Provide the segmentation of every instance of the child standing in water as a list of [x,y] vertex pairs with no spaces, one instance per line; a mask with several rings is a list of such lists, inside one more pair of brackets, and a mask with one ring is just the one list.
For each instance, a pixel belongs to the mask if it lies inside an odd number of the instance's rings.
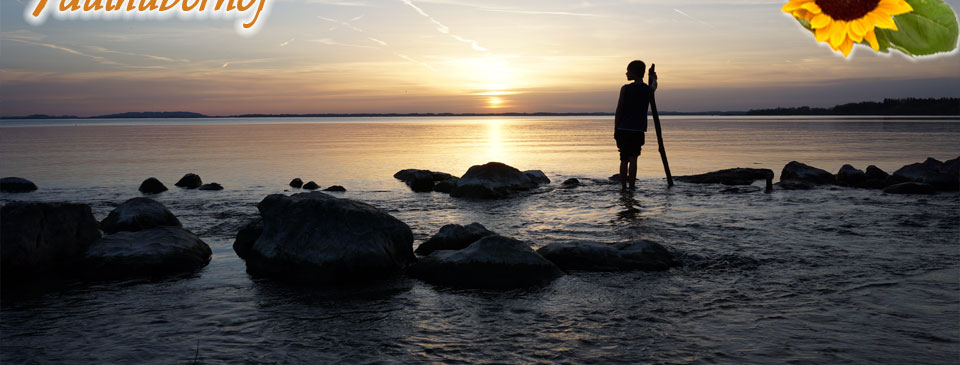
[[652,67],[650,71],[650,85],[645,84],[642,80],[646,70],[644,62],[636,60],[629,63],[627,67],[626,78],[635,82],[624,85],[621,89],[615,117],[615,132],[614,136],[620,155],[620,179],[622,190],[635,189],[635,184],[637,169],[637,161],[644,143],[647,124],[648,107],[652,96],[657,87],[657,77]]

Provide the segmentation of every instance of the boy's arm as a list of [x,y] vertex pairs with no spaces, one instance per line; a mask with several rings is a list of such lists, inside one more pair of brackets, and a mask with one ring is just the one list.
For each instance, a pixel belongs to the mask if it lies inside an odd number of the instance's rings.
[[615,127],[620,124],[622,117],[622,112],[624,101],[624,93],[626,88],[626,84],[621,88],[620,93],[620,95],[618,101],[617,108],[615,114]]

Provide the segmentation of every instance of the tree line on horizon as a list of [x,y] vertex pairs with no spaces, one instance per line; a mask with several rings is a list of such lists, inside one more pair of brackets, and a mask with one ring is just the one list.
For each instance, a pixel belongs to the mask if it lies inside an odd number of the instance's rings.
[[955,116],[960,115],[960,98],[914,98],[896,99],[888,98],[880,102],[860,102],[843,104],[828,108],[812,108],[808,106],[785,108],[781,107],[770,109],[761,109],[749,110],[745,115],[919,115],[925,115]]

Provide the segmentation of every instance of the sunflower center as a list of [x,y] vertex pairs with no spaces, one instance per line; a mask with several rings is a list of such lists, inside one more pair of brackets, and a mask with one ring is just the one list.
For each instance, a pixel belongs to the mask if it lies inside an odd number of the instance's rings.
[[814,1],[822,10],[822,12],[828,15],[835,20],[849,21],[861,18],[870,12],[876,9],[881,0],[816,0]]

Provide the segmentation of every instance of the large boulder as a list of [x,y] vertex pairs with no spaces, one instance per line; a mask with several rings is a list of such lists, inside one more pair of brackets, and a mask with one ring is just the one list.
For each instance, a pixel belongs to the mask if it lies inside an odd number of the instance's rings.
[[395,178],[404,182],[413,192],[430,192],[434,191],[434,185],[435,181],[440,181],[452,178],[450,174],[439,172],[433,172],[429,170],[415,169],[404,169],[394,174]]
[[192,271],[205,266],[210,260],[212,253],[208,245],[192,233],[179,227],[164,226],[133,232],[120,232],[104,236],[86,251],[83,262],[84,275],[96,277],[117,278],[139,276],[153,276]]
[[154,177],[150,177],[142,182],[138,189],[141,193],[146,194],[156,194],[169,190],[161,181]]
[[0,180],[0,191],[10,193],[22,193],[29,192],[37,190],[37,186],[31,181],[23,178],[17,177],[5,177]]
[[175,186],[188,189],[195,189],[204,184],[201,179],[197,174],[193,173],[186,173],[175,185]]
[[661,245],[655,242],[646,240],[635,241],[612,244],[585,241],[563,242],[551,244],[540,248],[537,252],[564,270],[597,271],[625,271],[629,270],[660,271],[666,270],[679,264],[672,253]]
[[817,168],[796,161],[792,161],[786,164],[781,172],[780,179],[781,183],[785,180],[794,180],[803,181],[819,185],[826,184],[833,184],[837,179],[830,173],[824,170]]
[[308,190],[316,190],[320,188],[320,186],[316,183],[314,181],[310,181],[308,182],[302,186],[303,189]]
[[548,184],[552,181],[540,170],[528,170],[523,173],[528,176],[535,184]]
[[869,189],[881,189],[886,186],[884,183],[889,177],[890,175],[881,169],[873,165],[869,165],[865,171],[865,179],[861,187]]
[[419,260],[411,271],[413,275],[423,280],[438,284],[469,288],[494,288],[499,289],[525,287],[545,284],[563,275],[563,272],[552,263],[534,251],[525,242],[501,236],[488,236],[477,241],[462,250],[441,250]]
[[253,245],[263,232],[263,221],[261,218],[257,218],[244,225],[238,232],[233,245],[233,249],[241,259],[246,259],[253,246]]
[[936,188],[930,184],[914,182],[907,182],[905,183],[901,183],[888,186],[883,189],[883,193],[894,194],[923,194],[927,195],[936,193]]
[[679,176],[675,178],[679,181],[704,184],[743,185],[749,185],[758,180],[765,180],[767,192],[772,190],[772,182],[774,175],[773,171],[769,169],[743,168],[732,168],[696,175]]
[[842,186],[857,187],[863,187],[867,179],[867,174],[862,170],[857,169],[850,164],[846,164],[841,167],[836,176],[837,184]]
[[477,165],[470,167],[466,173],[460,178],[451,193],[452,197],[483,198],[500,198],[507,197],[516,192],[532,189],[538,185],[529,176],[517,169],[499,162],[490,162],[483,165]]
[[58,271],[65,264],[80,257],[87,248],[101,237],[97,222],[87,204],[23,202],[11,202],[0,208],[0,267],[4,281],[26,279],[23,274]]
[[347,199],[341,199],[319,192],[311,192],[287,196],[279,194],[270,195],[257,204],[263,221],[262,232],[244,255],[249,273],[253,274],[313,282],[329,282],[358,280],[384,277],[402,270],[416,260],[412,250],[413,238],[412,232],[406,224],[377,208],[367,204]]
[[942,162],[932,158],[928,158],[922,163],[916,163],[905,166],[895,171],[888,181],[892,183],[907,182],[919,182],[929,184],[938,190],[955,191],[960,189],[960,156],[956,159]]
[[442,227],[439,232],[423,243],[414,252],[420,255],[427,255],[437,250],[459,250],[465,248],[474,242],[484,237],[489,236],[496,235],[496,233],[489,230],[479,223],[474,222],[466,226],[455,224],[449,224]]
[[290,187],[295,188],[301,188],[303,185],[304,184],[301,178],[294,178],[289,184]]
[[180,222],[166,206],[152,199],[143,197],[138,197],[127,200],[116,208],[112,210],[104,220],[100,222],[100,228],[107,234],[123,231],[138,231],[161,226],[167,226],[182,227]]

